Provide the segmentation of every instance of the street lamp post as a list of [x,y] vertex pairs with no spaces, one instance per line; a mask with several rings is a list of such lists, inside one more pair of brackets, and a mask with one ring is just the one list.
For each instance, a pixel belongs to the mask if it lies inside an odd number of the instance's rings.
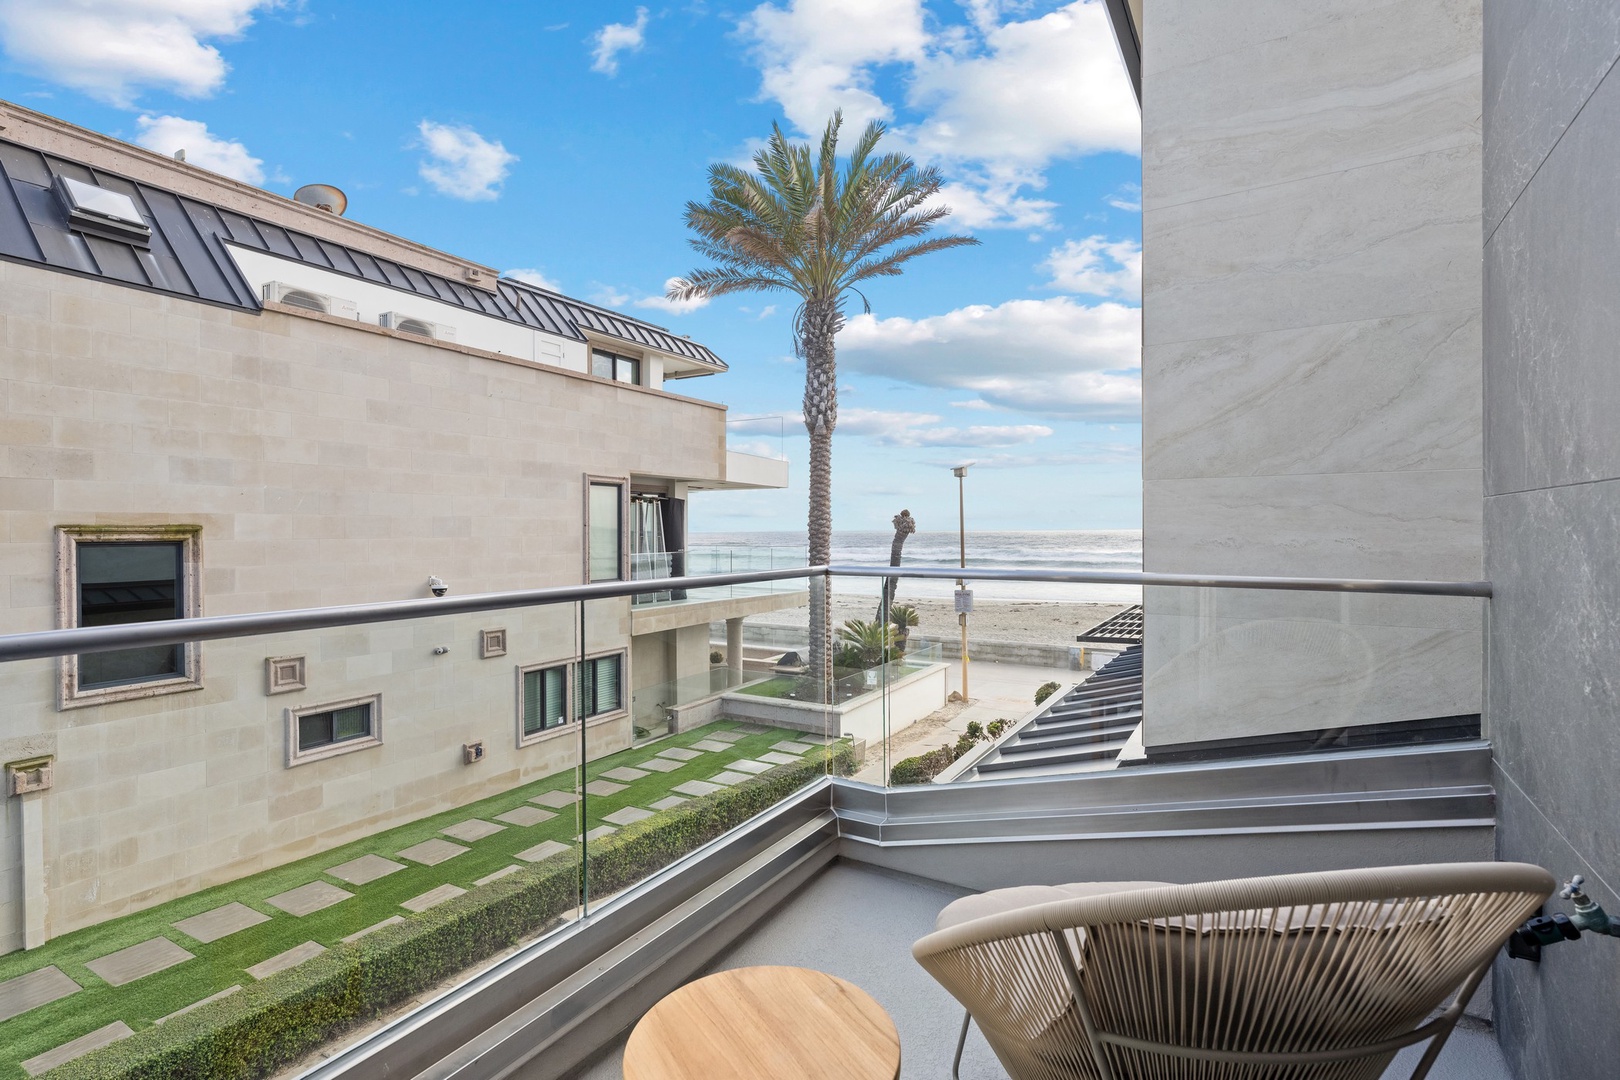
[[[968,666],[969,661],[968,644],[968,613],[971,608],[971,594],[965,587],[965,580],[959,577],[957,583],[956,605],[959,619],[961,640],[960,647],[962,670],[961,696],[965,704],[969,697]],[[960,567],[965,570],[965,474],[972,461],[953,468],[953,475],[959,480],[959,519]]]

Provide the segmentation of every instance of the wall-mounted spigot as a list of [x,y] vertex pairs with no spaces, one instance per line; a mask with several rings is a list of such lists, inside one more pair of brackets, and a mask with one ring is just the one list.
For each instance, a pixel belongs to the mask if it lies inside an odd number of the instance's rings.
[[1560,890],[1559,896],[1573,901],[1575,909],[1569,918],[1572,924],[1583,931],[1620,937],[1620,922],[1611,919],[1600,905],[1593,901],[1582,889],[1584,877],[1576,873]]

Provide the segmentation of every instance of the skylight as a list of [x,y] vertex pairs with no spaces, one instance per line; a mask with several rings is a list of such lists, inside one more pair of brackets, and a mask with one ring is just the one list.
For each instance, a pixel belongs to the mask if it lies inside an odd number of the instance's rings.
[[133,243],[143,247],[148,245],[151,232],[134,201],[124,194],[64,176],[57,176],[56,188],[58,196],[67,212],[70,226],[83,233]]

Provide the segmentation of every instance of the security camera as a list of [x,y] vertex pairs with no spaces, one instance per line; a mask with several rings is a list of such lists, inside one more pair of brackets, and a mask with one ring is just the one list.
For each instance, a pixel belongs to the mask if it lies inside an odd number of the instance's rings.
[[436,576],[430,576],[427,582],[428,586],[435,597],[444,597],[449,591],[448,586],[443,580]]

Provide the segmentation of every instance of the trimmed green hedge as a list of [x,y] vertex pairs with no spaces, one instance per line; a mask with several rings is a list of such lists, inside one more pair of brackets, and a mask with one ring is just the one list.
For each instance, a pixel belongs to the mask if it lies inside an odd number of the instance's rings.
[[1035,691],[1034,698],[1034,703],[1038,705],[1042,704],[1050,696],[1059,689],[1060,684],[1054,681],[1050,681],[1043,684]]
[[[49,1080],[251,1080],[286,1066],[358,1023],[378,1016],[413,996],[559,923],[577,903],[581,867],[572,852],[558,855],[345,945],[340,945],[292,969],[52,1070]],[[840,743],[821,754],[784,766],[625,827],[587,846],[590,895],[604,896],[630,886],[767,809],[827,771],[848,776],[856,767],[851,744]]]
[[927,783],[955,761],[958,755],[953,747],[943,746],[938,749],[897,762],[891,769],[890,786],[897,786]]

